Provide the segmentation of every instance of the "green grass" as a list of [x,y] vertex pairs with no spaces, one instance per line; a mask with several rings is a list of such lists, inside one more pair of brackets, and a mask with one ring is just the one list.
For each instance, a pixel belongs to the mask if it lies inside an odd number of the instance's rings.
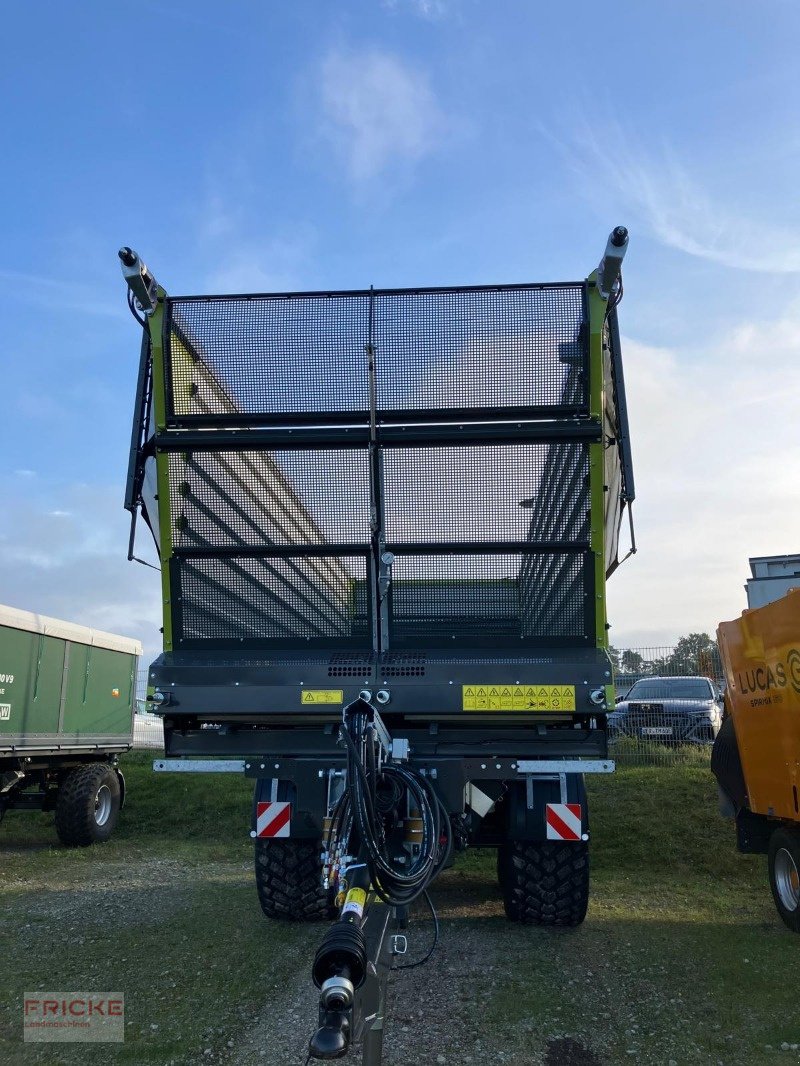
[[[547,1040],[570,1035],[605,1063],[751,1063],[798,1060],[797,1051],[780,1052],[781,1043],[800,1044],[794,977],[800,939],[782,927],[770,899],[763,857],[737,855],[731,825],[718,817],[715,785],[706,765],[688,759],[673,767],[630,767],[589,781],[592,829],[592,900],[587,921],[578,931],[541,930],[511,926],[502,917],[492,852],[469,852],[444,878],[437,894],[445,916],[443,934],[452,944],[469,927],[493,961],[492,980],[480,997],[480,1027],[491,1046],[505,1053],[507,1063],[539,1062]],[[267,997],[308,966],[321,929],[296,928],[265,922],[255,898],[249,834],[251,787],[237,775],[154,775],[149,754],[125,759],[128,799],[116,837],[103,847],[71,850],[58,848],[50,815],[11,812],[0,827],[0,940],[0,1060],[4,1063],[195,1063],[211,1048],[216,1062],[262,1010]],[[20,1003],[24,991],[124,991],[127,1023],[125,1045],[22,1045]],[[470,989],[482,987],[479,973],[464,975]]]
[[735,851],[732,826],[717,815],[716,785],[706,767],[686,765],[670,768],[632,767],[588,784],[592,814],[592,900],[587,921],[580,929],[555,935],[538,929],[520,931],[509,953],[512,976],[500,982],[487,1013],[492,1026],[506,1033],[519,1054],[541,1043],[542,1031],[577,1037],[604,1062],[755,1063],[781,1057],[797,1062],[797,1051],[780,1052],[781,1043],[800,1044],[800,1030],[793,979],[800,939],[786,930],[776,915],[767,884],[764,857],[740,855]]

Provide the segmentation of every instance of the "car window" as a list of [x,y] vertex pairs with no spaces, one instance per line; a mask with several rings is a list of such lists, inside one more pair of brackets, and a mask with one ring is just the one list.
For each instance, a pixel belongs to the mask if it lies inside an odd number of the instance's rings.
[[660,679],[644,679],[635,683],[628,694],[627,699],[632,700],[677,699],[711,699],[713,695],[710,683],[704,678],[662,678]]

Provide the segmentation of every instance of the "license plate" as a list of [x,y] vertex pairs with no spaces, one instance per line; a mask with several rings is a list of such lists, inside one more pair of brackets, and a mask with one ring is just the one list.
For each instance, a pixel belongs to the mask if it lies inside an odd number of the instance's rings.
[[674,733],[672,727],[666,726],[660,726],[656,727],[642,727],[642,735],[653,736],[670,736]]

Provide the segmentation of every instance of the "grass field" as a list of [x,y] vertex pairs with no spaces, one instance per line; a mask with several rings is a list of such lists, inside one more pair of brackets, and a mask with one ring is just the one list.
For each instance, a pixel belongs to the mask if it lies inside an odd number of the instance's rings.
[[[504,922],[491,853],[468,853],[439,881],[435,895],[443,917],[443,948],[426,968],[393,978],[392,1009],[387,1036],[387,1066],[484,1062],[584,1066],[627,1062],[740,1064],[800,1061],[800,1032],[794,983],[800,940],[783,928],[772,906],[762,858],[737,855],[731,826],[718,817],[714,781],[705,766],[692,759],[675,767],[628,767],[612,777],[591,779],[593,890],[588,921],[577,931],[520,928]],[[11,812],[0,827],[0,1063],[269,1063],[303,1062],[286,1048],[301,1047],[316,1021],[289,992],[304,985],[321,927],[288,927],[266,921],[259,910],[252,882],[248,787],[237,777],[153,776],[147,754],[126,759],[129,796],[116,837],[100,848],[64,851],[56,843],[51,816]],[[126,1043],[119,1045],[24,1045],[21,1041],[21,995],[32,990],[124,992],[126,1003]],[[427,923],[419,921],[417,944],[425,946]]]

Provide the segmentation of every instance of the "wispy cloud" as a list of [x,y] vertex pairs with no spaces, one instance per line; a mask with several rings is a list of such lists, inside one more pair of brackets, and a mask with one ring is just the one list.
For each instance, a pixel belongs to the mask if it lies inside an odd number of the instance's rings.
[[[4,507],[0,520],[0,571],[3,575],[2,602],[17,607],[142,639],[149,654],[158,651],[160,616],[160,587],[157,573],[126,561],[128,520],[120,505],[119,486],[102,487],[79,484],[39,487],[28,482],[15,488],[9,479],[3,488]],[[153,560],[154,552],[144,539],[149,536],[143,526],[137,553]]]
[[205,277],[204,290],[215,293],[285,292],[301,288],[304,271],[313,237],[311,231],[301,227],[290,237],[273,237],[256,240],[237,229],[231,230],[214,243],[215,248],[212,259],[215,264]]
[[73,312],[78,311],[82,313],[101,317],[124,318],[127,313],[123,303],[121,307],[97,302],[97,293],[86,286],[50,277],[19,272],[0,268],[0,281],[7,282],[13,286],[15,297],[38,306]]
[[561,151],[587,199],[596,199],[606,213],[612,209],[630,224],[642,227],[663,244],[686,253],[728,267],[767,273],[794,273],[800,271],[800,229],[773,218],[755,218],[736,204],[729,173],[716,176],[713,189],[669,144],[655,149],[646,146],[616,122],[603,123],[600,131],[583,123],[574,124],[575,134],[566,137],[547,128],[542,131]]
[[434,20],[442,18],[448,13],[451,5],[447,0],[382,0],[382,6],[387,9],[395,11],[408,11],[427,20]]
[[394,166],[413,164],[435,150],[446,129],[446,121],[426,73],[406,63],[391,53],[375,48],[363,50],[335,50],[328,54],[321,66],[320,94],[325,132],[343,158],[350,175],[357,182],[367,181]]
[[662,644],[692,630],[713,631],[719,621],[737,616],[746,605],[743,589],[749,556],[796,551],[800,514],[800,494],[796,493],[794,472],[800,448],[800,425],[794,412],[800,387],[800,307],[795,305],[774,321],[744,322],[703,350],[684,353],[627,341],[623,344],[638,498],[635,505],[640,551],[609,583],[613,643],[626,644]]

